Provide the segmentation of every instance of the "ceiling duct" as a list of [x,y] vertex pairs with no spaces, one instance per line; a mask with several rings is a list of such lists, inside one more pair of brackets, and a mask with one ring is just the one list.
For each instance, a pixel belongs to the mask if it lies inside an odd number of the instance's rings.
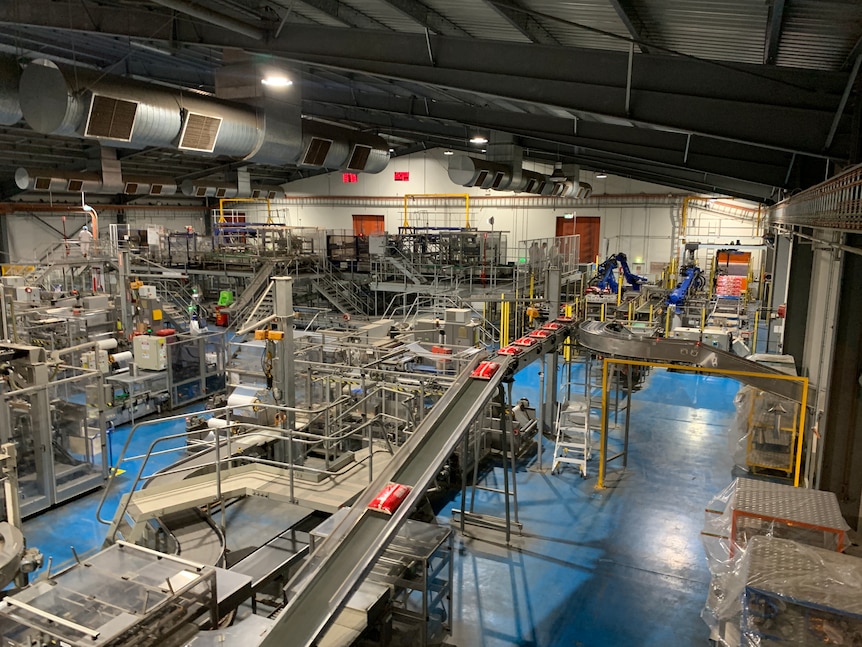
[[19,101],[19,82],[21,74],[21,69],[14,57],[3,55],[0,59],[0,125],[14,125],[23,117]]
[[312,120],[302,120],[302,142],[299,166],[370,173],[377,173],[385,169],[390,158],[388,143],[381,137]]
[[[40,59],[27,66],[20,75],[20,101],[23,117],[31,128],[43,134],[55,134],[95,139],[108,146],[133,148],[156,147],[176,147],[186,150],[250,159],[262,146],[267,135],[264,128],[265,120],[262,112],[256,108],[151,85],[133,80],[101,74],[91,70],[56,64],[45,59]],[[287,155],[292,151],[286,146],[283,154]]]
[[172,196],[176,193],[178,188],[177,183],[173,178],[166,177],[123,176],[123,180],[124,184],[122,193],[129,195]]
[[102,185],[101,177],[98,173],[90,172],[74,172],[51,169],[29,169],[21,167],[15,171],[15,183],[20,190],[81,193],[82,192],[100,192]]
[[181,186],[181,190],[184,195],[199,198],[233,198],[237,197],[239,193],[237,185],[229,182],[215,182],[204,180],[184,180]]
[[512,167],[502,164],[466,156],[454,156],[449,159],[448,172],[449,177],[454,183],[467,187],[479,187],[485,189],[505,190],[510,186],[512,179]]
[[251,186],[251,198],[272,200],[283,199],[285,195],[284,191],[280,186],[261,185]]

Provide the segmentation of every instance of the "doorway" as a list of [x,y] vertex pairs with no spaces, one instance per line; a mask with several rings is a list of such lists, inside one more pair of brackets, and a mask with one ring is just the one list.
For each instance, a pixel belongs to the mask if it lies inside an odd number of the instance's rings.
[[580,236],[580,244],[579,263],[590,263],[594,262],[599,252],[600,242],[600,233],[601,217],[577,217],[573,219],[568,219],[564,217],[556,217],[556,236],[567,236],[576,234]]
[[354,235],[366,237],[376,234],[381,234],[385,232],[385,217],[382,215],[352,215]]

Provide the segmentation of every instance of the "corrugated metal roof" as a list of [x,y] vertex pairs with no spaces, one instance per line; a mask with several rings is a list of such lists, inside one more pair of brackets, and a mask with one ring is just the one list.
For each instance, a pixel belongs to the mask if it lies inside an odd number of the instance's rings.
[[862,27],[862,4],[824,0],[795,0],[786,5],[776,64],[783,66],[830,70],[840,69],[854,46]]
[[518,30],[492,6],[484,2],[480,2],[460,0],[424,0],[425,4],[457,25],[473,36],[481,39],[520,42],[531,42]]
[[[316,23],[324,26],[339,27],[346,27],[345,23],[333,17],[328,14],[301,2],[291,4],[291,15],[298,14]],[[289,16],[288,21],[292,20]]]
[[759,64],[763,62],[763,58],[768,12],[767,3],[762,0],[689,0],[682,2],[674,0],[636,0],[635,8],[644,26],[649,42],[668,49],[701,58]]
[[358,11],[371,18],[372,18],[398,32],[413,33],[420,33],[424,32],[424,28],[388,3],[377,0],[341,0],[342,4],[348,5]]
[[[608,0],[568,0],[561,2],[557,0],[530,0],[527,5],[537,12],[536,18],[563,46],[592,48],[619,51],[628,49],[629,45],[627,41],[630,35]],[[583,28],[580,25],[604,32],[608,32],[621,38],[616,38]]]

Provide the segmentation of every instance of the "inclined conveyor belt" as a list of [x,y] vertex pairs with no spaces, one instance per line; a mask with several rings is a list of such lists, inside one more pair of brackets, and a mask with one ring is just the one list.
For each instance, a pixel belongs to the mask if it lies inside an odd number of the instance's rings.
[[802,402],[803,388],[801,382],[787,379],[788,375],[759,363],[745,359],[735,354],[704,345],[696,341],[667,338],[644,337],[630,332],[618,324],[611,322],[586,321],[580,325],[578,342],[581,346],[606,357],[633,359],[664,363],[682,363],[717,370],[742,373],[730,377],[763,391],[784,397],[798,403]]
[[[303,565],[288,587],[289,602],[261,643],[261,647],[310,647],[322,633],[398,530],[474,420],[497,391],[504,377],[518,370],[544,353],[551,352],[570,331],[565,327],[518,357],[496,356],[500,369],[487,381],[470,377],[469,369],[460,376],[385,469],[357,500],[346,517]],[[392,516],[371,510],[367,506],[389,481],[411,486],[411,492]]]

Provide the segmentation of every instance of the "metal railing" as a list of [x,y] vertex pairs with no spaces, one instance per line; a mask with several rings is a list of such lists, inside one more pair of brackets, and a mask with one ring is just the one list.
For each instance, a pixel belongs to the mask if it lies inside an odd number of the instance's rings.
[[779,224],[852,230],[862,229],[862,165],[857,165],[838,175],[782,201],[769,209],[769,221],[770,225]]
[[[103,518],[102,511],[115,479],[109,478],[96,511],[96,520],[111,527],[106,543],[114,542],[132,501],[132,494],[145,484],[156,478],[215,466],[217,498],[221,499],[222,471],[236,462],[250,462],[261,463],[289,470],[289,498],[293,501],[295,484],[293,447],[296,443],[311,446],[336,444],[357,436],[364,436],[369,444],[369,461],[374,449],[371,445],[373,440],[372,431],[375,423],[379,422],[377,414],[360,425],[340,429],[334,434],[328,433],[333,421],[328,418],[331,408],[344,404],[350,398],[340,398],[335,401],[314,409],[303,409],[257,403],[255,407],[275,410],[282,413],[311,415],[300,430],[285,429],[244,422],[232,422],[230,418],[233,407],[223,407],[206,411],[215,415],[226,413],[227,426],[212,429],[215,439],[212,445],[216,450],[214,460],[145,474],[150,459],[155,456],[186,451],[186,445],[156,450],[161,445],[182,438],[186,438],[199,431],[185,432],[158,437],[151,442],[145,454],[138,456],[126,456],[134,436],[140,429],[167,421],[186,419],[186,414],[165,417],[133,425],[114,468],[119,467],[128,461],[142,460],[127,496],[121,502],[112,522]],[[262,459],[244,455],[234,456],[230,442],[242,433],[251,433],[288,441],[288,463]],[[306,431],[321,418],[326,422],[327,431],[322,434]],[[333,475],[339,472],[302,465],[302,471]],[[394,451],[384,433],[383,438],[390,453]],[[369,462],[369,481],[373,479],[373,463]],[[227,446],[223,456],[220,450],[223,440]]]

